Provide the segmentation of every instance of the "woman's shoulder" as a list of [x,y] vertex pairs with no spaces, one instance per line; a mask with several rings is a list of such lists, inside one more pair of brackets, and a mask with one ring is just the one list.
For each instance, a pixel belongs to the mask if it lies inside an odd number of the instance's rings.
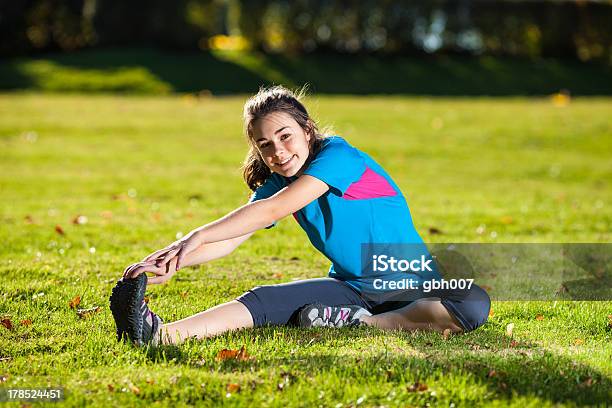
[[319,153],[326,151],[331,151],[335,152],[345,150],[355,150],[355,148],[351,145],[342,137],[338,135],[328,136],[323,138],[320,146]]

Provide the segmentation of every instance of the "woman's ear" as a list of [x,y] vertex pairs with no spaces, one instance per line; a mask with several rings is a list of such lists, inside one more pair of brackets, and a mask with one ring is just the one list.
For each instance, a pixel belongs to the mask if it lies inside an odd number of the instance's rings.
[[307,141],[310,143],[314,137],[314,128],[315,130],[314,124],[311,119],[308,119],[307,123],[306,124],[306,129]]

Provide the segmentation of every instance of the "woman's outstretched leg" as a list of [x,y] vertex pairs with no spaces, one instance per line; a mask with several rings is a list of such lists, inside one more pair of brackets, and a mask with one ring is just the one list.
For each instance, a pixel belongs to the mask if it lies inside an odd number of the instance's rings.
[[375,315],[361,317],[360,321],[369,326],[373,326],[382,329],[398,329],[410,331],[418,330],[443,332],[444,330],[449,329],[453,332],[458,333],[464,331],[460,323],[447,309],[441,302],[441,298],[421,298],[402,308]]
[[207,310],[175,322],[164,324],[161,328],[162,337],[161,339],[163,344],[177,344],[182,342],[189,338],[194,337],[201,339],[218,335],[230,330],[253,327],[253,319],[248,309],[239,301],[234,300],[219,305]]

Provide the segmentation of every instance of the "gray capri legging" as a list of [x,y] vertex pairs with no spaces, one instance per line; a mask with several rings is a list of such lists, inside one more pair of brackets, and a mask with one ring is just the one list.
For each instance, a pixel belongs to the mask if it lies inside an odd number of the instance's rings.
[[[316,278],[274,285],[258,286],[248,291],[236,299],[247,307],[253,318],[254,326],[295,324],[297,315],[304,306],[315,303],[319,303],[329,306],[358,305],[375,314],[397,309],[408,305],[413,301],[403,300],[393,300],[375,301],[365,299],[361,294],[346,283],[340,280],[332,278]],[[487,321],[490,308],[490,298],[483,289],[474,284],[469,290],[456,290],[440,291],[428,293],[427,297],[439,297],[442,303],[447,309],[461,324],[465,331],[473,331]],[[396,298],[401,299],[401,295]]]

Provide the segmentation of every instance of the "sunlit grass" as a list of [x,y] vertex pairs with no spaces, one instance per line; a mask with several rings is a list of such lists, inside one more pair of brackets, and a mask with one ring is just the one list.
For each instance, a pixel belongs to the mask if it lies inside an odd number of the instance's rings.
[[[239,165],[246,151],[239,118],[245,97],[211,98],[175,97],[49,96],[28,94],[0,96],[0,277],[0,317],[11,319],[13,331],[0,326],[0,376],[6,375],[5,387],[64,386],[68,405],[172,405],[183,403],[292,406],[317,405],[450,406],[496,405],[533,406],[607,404],[612,393],[612,335],[608,325],[612,302],[494,302],[491,320],[478,331],[444,340],[440,335],[362,330],[312,330],[273,328],[241,331],[212,339],[159,350],[143,350],[116,343],[107,298],[122,268],[197,226],[214,219],[246,201],[249,193],[240,178]],[[427,242],[610,242],[612,228],[610,152],[612,148],[609,99],[572,99],[567,106],[558,107],[549,99],[444,99],[340,96],[312,98],[306,102],[318,119],[380,162],[404,190],[418,231]],[[329,262],[314,250],[293,220],[287,219],[271,230],[258,233],[228,258],[197,268],[181,271],[169,285],[150,288],[150,305],[167,321],[182,318],[235,297],[254,286],[325,275]],[[218,362],[215,357],[221,348],[235,349],[245,346],[251,360]],[[102,306],[102,311],[82,320],[67,303],[79,294],[82,308]],[[240,391],[228,393],[229,383],[240,384]],[[427,390],[415,391],[415,381],[427,385]],[[79,214],[87,217],[86,223],[72,223]],[[514,323],[512,338],[505,332],[509,323]]]

